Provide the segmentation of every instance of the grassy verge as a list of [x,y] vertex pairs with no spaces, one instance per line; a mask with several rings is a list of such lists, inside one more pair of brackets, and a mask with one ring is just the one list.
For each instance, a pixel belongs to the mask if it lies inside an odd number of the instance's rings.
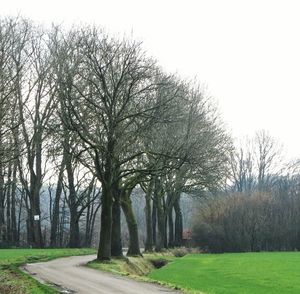
[[57,293],[56,291],[45,285],[39,283],[19,270],[18,268],[21,264],[42,261],[46,261],[60,257],[64,257],[76,255],[94,254],[96,250],[90,249],[0,249],[0,293],[3,294],[51,294]]
[[[114,259],[108,263],[91,262],[88,266],[97,269],[111,272],[115,274],[124,275],[146,281],[153,281],[182,290],[186,293],[227,294],[273,294],[282,293],[293,294],[300,293],[300,253],[296,252],[266,252],[262,253],[246,253],[224,254],[190,254],[180,258],[176,258],[172,253],[156,254],[144,254],[144,258],[138,257],[131,257],[127,259]],[[168,264],[160,269],[156,269],[152,262],[156,260],[169,260]]]
[[169,252],[163,253],[147,253],[142,256],[144,257],[129,257],[117,259],[116,258],[104,263],[96,261],[89,262],[88,265],[89,267],[100,270],[109,272],[115,274],[134,277],[136,278],[141,277],[146,277],[151,271],[155,269],[155,265],[160,263],[164,263],[164,264],[168,263],[172,261],[176,258],[173,254]]
[[166,282],[180,287],[191,293],[195,293],[234,294],[242,293],[247,294],[253,293],[257,294],[286,293],[300,293],[300,253],[296,252],[277,252],[275,253],[252,253],[230,254],[197,254],[188,255],[169,264],[165,267],[151,272],[148,277],[154,280]]
[[143,257],[128,257],[117,259],[115,258],[108,262],[104,262],[93,261],[88,263],[87,266],[95,269],[104,271],[119,275],[126,276],[141,281],[156,283],[175,289],[180,289],[184,291],[184,289],[173,283],[173,284],[163,281],[155,280],[148,277],[149,273],[156,270],[157,267],[164,266],[167,264],[171,263],[180,258],[175,256],[179,252],[171,251],[167,251],[162,253],[147,253],[143,254]]

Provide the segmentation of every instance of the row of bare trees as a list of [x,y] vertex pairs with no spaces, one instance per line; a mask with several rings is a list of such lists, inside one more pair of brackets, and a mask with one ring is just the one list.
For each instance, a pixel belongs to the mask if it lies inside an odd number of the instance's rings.
[[[78,161],[72,154],[72,150],[76,145],[76,139],[60,122],[59,107],[60,103],[57,94],[58,85],[55,78],[54,55],[55,44],[51,36],[41,28],[35,26],[28,20],[7,18],[0,21],[1,63],[0,67],[1,77],[1,86],[0,95],[1,99],[0,136],[0,219],[1,239],[2,243],[16,245],[24,243],[24,239],[20,240],[21,233],[26,230],[26,243],[32,246],[43,247],[47,236],[43,236],[42,222],[51,224],[51,246],[58,246],[59,211],[62,203],[66,202],[69,208],[70,219],[69,230],[70,235],[69,246],[78,246],[79,220],[86,208],[94,213],[99,207],[99,192],[95,185],[95,178],[85,172]],[[87,213],[87,224],[92,227],[93,218]],[[65,229],[65,214],[62,218],[61,235]],[[45,209],[50,205],[50,214],[42,213],[41,209]],[[42,195],[48,192],[48,196],[41,205]]]
[[138,187],[144,191],[145,203],[146,234],[145,249],[150,250],[181,245],[182,233],[181,193],[196,189],[213,190],[222,184],[227,173],[231,146],[230,139],[227,135],[210,100],[204,94],[196,82],[187,82],[174,75],[164,73],[155,60],[146,55],[140,43],[126,39],[112,38],[96,27],[80,27],[67,30],[54,26],[50,29],[41,28],[27,20],[6,18],[0,21],[0,176],[0,241],[17,245],[25,226],[27,244],[38,247],[49,245],[53,247],[67,244],[63,241],[65,237],[69,246],[91,245],[97,214],[101,206],[100,237],[98,260],[105,260],[122,255],[121,226],[121,210],[124,214],[129,232],[129,243],[128,254],[140,255],[138,226],[132,206],[131,195]]

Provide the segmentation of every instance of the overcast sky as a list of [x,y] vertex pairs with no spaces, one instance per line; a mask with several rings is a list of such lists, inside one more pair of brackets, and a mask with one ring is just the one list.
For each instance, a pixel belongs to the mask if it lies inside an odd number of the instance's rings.
[[265,129],[284,144],[288,157],[300,157],[300,74],[300,1],[277,1],[213,0],[199,1],[185,0],[181,1],[169,0],[80,0],[0,0],[1,15],[22,15],[43,23],[63,23],[67,25],[74,23],[93,23],[105,27],[111,34],[130,34],[136,39],[143,41],[145,49],[168,71],[174,71],[187,78],[195,77],[207,87],[209,93],[217,102],[227,127],[235,137],[251,136],[256,130]]

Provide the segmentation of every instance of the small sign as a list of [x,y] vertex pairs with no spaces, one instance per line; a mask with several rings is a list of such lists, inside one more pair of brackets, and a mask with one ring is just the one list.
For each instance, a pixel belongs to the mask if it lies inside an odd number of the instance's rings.
[[40,220],[40,216],[38,215],[34,215],[34,219],[35,221],[39,221]]

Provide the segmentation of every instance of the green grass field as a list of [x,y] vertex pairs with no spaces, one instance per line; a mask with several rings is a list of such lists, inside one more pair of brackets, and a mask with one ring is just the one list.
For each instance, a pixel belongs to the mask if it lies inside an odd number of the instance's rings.
[[[185,290],[189,293],[241,294],[300,293],[300,253],[294,252],[279,252],[277,253],[251,253],[229,254],[194,254],[179,258],[157,254],[145,255],[145,259],[135,258],[129,259],[129,263],[123,260],[117,260],[107,264],[92,263],[90,266],[98,269],[110,271],[117,274],[142,275],[151,271],[147,278],[171,285]],[[0,254],[0,294],[53,294],[58,292],[48,287],[40,284],[18,270],[18,265],[28,262],[44,261],[59,257],[95,253],[94,249],[1,249]],[[163,258],[171,261],[165,267],[155,270],[149,266],[149,260]]]
[[188,255],[182,258],[177,259],[163,268],[154,271],[149,274],[150,278],[155,280],[169,283],[180,287],[187,290],[192,293],[201,293],[230,294],[241,293],[245,294],[292,293],[300,293],[300,253],[294,252],[280,252],[276,253],[251,253],[229,254],[210,254]]
[[18,268],[18,266],[25,263],[50,260],[55,258],[76,255],[92,254],[96,252],[94,249],[0,249],[0,294],[53,294],[58,292],[46,286],[39,283],[30,277],[21,272]]

